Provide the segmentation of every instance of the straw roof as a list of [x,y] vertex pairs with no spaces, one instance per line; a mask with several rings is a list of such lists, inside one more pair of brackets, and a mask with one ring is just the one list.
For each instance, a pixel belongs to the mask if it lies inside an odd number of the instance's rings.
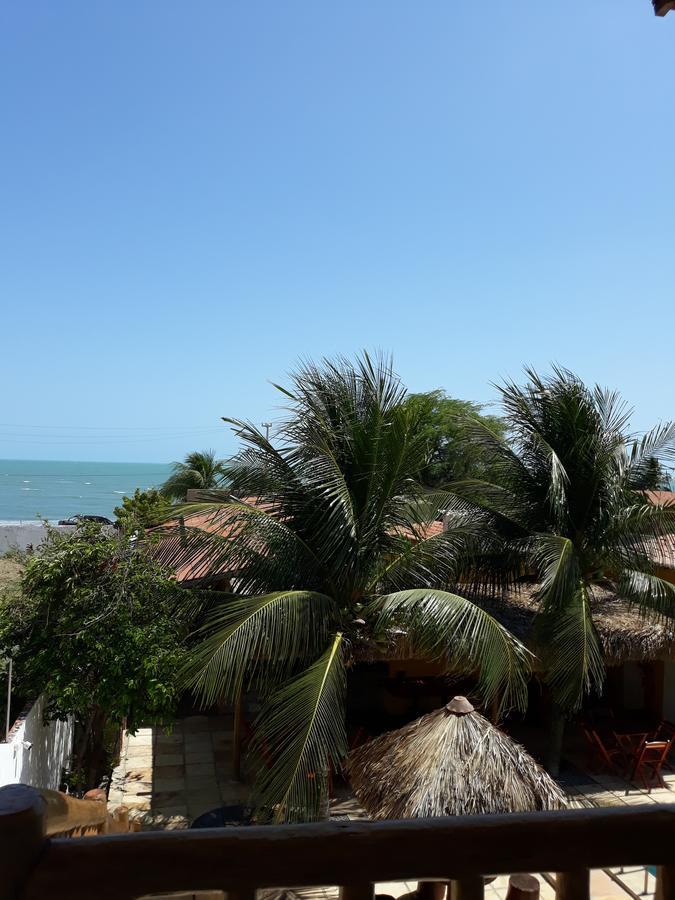
[[[675,630],[672,624],[649,615],[645,616],[611,591],[594,588],[591,600],[592,614],[607,666],[618,665],[627,661],[639,662],[657,659],[671,659],[675,657]],[[496,600],[479,602],[513,633],[527,644],[532,645],[532,625],[538,606],[536,595],[538,584],[526,584]]]
[[566,805],[566,797],[561,788],[525,750],[476,711],[464,697],[456,697],[450,704],[410,723],[397,731],[389,732],[358,748],[349,755],[347,770],[354,793],[367,812],[375,819],[400,819],[449,815],[462,815],[559,809]]

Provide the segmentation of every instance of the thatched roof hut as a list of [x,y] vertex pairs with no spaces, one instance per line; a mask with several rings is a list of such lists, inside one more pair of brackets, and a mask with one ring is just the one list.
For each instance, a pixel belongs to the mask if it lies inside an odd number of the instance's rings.
[[347,770],[355,795],[366,811],[375,819],[392,819],[560,809],[566,805],[566,797],[561,788],[525,750],[476,711],[464,697],[455,697],[448,705],[416,720],[396,731],[387,733],[353,751],[348,759]]
[[[612,591],[594,587],[591,596],[591,611],[607,667],[629,662],[645,662],[655,660],[675,660],[675,627],[672,622],[653,614],[644,615]],[[534,618],[540,606],[536,596],[539,584],[525,583],[518,588],[495,598],[456,587],[457,592],[469,597],[493,616],[535,653],[534,665],[536,670],[537,662],[536,655],[537,649],[533,630]],[[404,628],[391,628],[385,638],[376,643],[371,640],[354,646],[354,656],[364,662],[381,659],[400,660],[415,658],[415,649]]]
[[[591,597],[591,608],[593,619],[607,665],[612,666],[630,661],[641,662],[658,659],[673,659],[675,655],[675,629],[671,623],[653,616],[645,616],[614,593],[595,587]],[[499,599],[479,602],[515,635],[537,653],[533,642],[532,625],[539,605],[536,599],[537,584],[525,584],[520,589],[509,592]]]

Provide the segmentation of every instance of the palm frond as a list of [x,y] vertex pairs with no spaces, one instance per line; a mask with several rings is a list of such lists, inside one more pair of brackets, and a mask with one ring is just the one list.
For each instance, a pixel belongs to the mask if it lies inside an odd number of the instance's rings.
[[600,693],[604,682],[605,670],[601,647],[592,618],[588,593],[584,585],[580,584],[574,594],[568,597],[564,607],[546,605],[536,618],[535,633],[539,654],[545,666],[545,678],[557,703],[569,713],[577,711],[581,706],[584,695],[594,690]]
[[421,588],[396,592],[380,598],[378,604],[380,611],[377,629],[382,631],[397,626],[405,628],[413,655],[443,663],[447,671],[477,672],[478,676],[478,688],[487,704],[497,699],[503,711],[513,708],[522,710],[526,707],[527,694],[526,685],[529,672],[531,655],[521,642],[481,607],[465,598],[447,591]]
[[513,533],[523,535],[528,532],[531,521],[532,510],[526,492],[512,489],[504,484],[498,484],[476,479],[466,479],[448,484],[446,488],[448,494],[454,495],[470,504],[477,510],[491,514]]
[[161,493],[167,497],[180,500],[184,500],[188,490],[209,490],[221,488],[226,481],[226,462],[217,458],[214,450],[199,451],[195,451],[187,455],[184,461],[174,463],[172,473],[161,487]]
[[656,613],[659,619],[669,621],[671,625],[675,619],[675,585],[653,573],[626,569],[622,573],[617,587],[621,597],[629,601],[631,605],[638,607],[643,614]]
[[530,541],[532,558],[540,577],[539,597],[548,610],[563,609],[569,600],[578,590],[581,579],[581,571],[574,543],[568,538],[550,533],[534,534]]
[[634,480],[639,480],[650,460],[656,459],[660,462],[672,463],[675,459],[675,421],[661,423],[645,434],[631,446],[629,458],[629,475]]
[[327,779],[331,765],[339,765],[347,751],[344,711],[346,680],[342,656],[342,633],[337,633],[327,651],[307,669],[284,684],[268,699],[255,726],[254,750],[272,761],[270,765],[261,767],[255,784],[256,802],[260,809],[268,810],[276,822],[306,821],[320,818],[324,803],[327,810]]
[[194,690],[206,707],[222,699],[233,700],[239,695],[244,683],[263,688],[287,678],[295,667],[313,658],[327,639],[335,613],[333,599],[320,593],[296,590],[251,597],[227,597],[210,614],[205,625],[198,633],[199,641],[184,672],[185,685]]
[[173,510],[173,516],[179,515],[181,521],[162,530],[159,541],[153,548],[154,555],[162,562],[175,568],[190,569],[200,576],[209,572],[228,574],[237,581],[238,590],[245,593],[266,592],[273,589],[315,585],[327,581],[323,559],[318,557],[313,547],[300,530],[282,517],[277,510],[232,499],[225,502],[206,502],[180,505]]
[[491,531],[486,517],[478,513],[463,513],[458,510],[451,517],[447,527],[436,533],[426,534],[424,525],[411,531],[409,540],[407,535],[402,535],[398,546],[393,546],[390,558],[384,560],[384,565],[377,569],[368,585],[369,592],[377,592],[401,590],[412,584],[441,588],[458,581],[462,576],[475,570],[481,559],[495,543],[495,536]]

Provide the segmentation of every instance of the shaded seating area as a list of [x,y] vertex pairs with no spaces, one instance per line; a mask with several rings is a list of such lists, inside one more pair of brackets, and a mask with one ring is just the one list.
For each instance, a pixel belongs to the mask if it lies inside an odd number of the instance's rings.
[[640,783],[646,790],[666,786],[662,776],[662,768],[672,769],[669,759],[675,740],[675,725],[665,720],[651,726],[647,723],[622,721],[610,716],[604,723],[604,727],[593,721],[582,722],[582,730],[587,744],[588,756],[587,764],[590,771],[599,774],[607,773],[619,776],[632,783]]

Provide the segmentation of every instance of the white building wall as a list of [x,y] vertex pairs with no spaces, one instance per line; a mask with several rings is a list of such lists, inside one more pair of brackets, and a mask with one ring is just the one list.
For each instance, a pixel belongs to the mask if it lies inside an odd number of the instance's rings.
[[[39,523],[13,522],[9,523],[0,523],[0,555],[10,550],[17,550],[24,551],[30,547],[36,548],[45,540],[47,533],[46,525]],[[70,532],[74,531],[74,526],[51,526],[60,532]]]
[[52,721],[45,725],[43,723],[44,702],[41,696],[25,716],[17,720],[10,733],[9,742],[0,743],[0,786],[16,783],[22,783],[41,788],[59,789],[62,768],[69,766],[73,743],[73,721]]

